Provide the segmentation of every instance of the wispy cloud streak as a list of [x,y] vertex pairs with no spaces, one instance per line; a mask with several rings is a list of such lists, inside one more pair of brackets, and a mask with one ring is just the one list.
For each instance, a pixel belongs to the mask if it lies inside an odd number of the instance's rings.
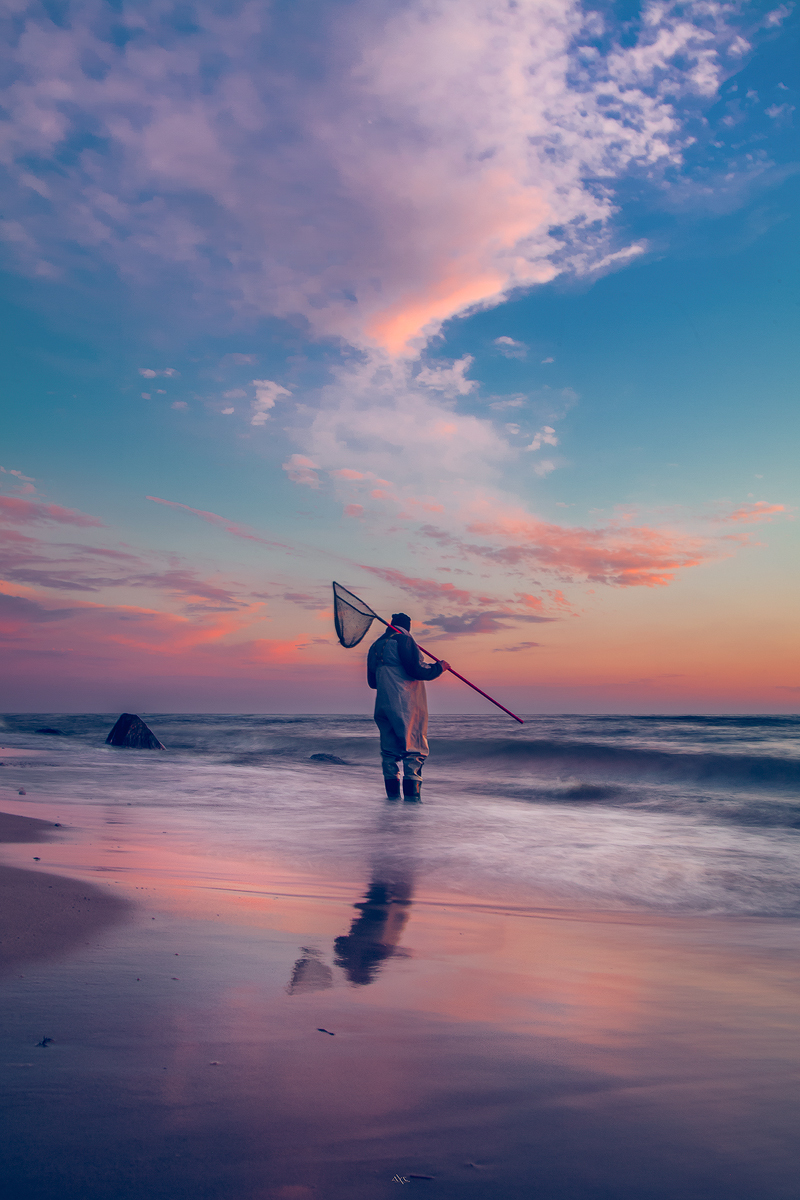
[[284,549],[291,549],[284,543],[265,539],[249,530],[244,526],[229,519],[209,511],[202,510],[180,503],[148,495],[146,499],[160,505],[188,512],[207,523],[220,527],[232,536],[264,545]]
[[51,522],[81,527],[103,527],[103,522],[96,518],[75,510],[64,508],[57,505],[25,500],[17,497],[0,496],[0,520],[20,524]]

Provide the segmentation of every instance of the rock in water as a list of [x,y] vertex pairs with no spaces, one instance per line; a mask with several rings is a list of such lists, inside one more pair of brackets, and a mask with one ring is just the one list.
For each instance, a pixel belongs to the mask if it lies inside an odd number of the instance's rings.
[[165,749],[146,724],[138,715],[123,712],[106,739],[106,744],[122,747],[137,748]]
[[50,727],[42,727],[37,729],[34,731],[38,734],[57,736],[66,736],[61,730]]

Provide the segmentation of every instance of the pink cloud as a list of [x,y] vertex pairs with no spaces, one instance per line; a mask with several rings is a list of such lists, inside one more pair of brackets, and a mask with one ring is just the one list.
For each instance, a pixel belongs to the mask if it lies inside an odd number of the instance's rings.
[[471,592],[457,588],[450,582],[441,583],[436,581],[410,577],[396,569],[373,567],[361,564],[362,569],[380,578],[394,587],[404,591],[418,600],[431,601],[447,600],[458,605],[472,604],[474,598]]
[[[176,553],[139,550],[126,546],[95,546],[30,535],[0,522],[0,590],[23,588],[30,599],[30,589],[44,589],[48,592],[119,595],[121,591],[147,593],[152,606],[173,608],[178,603],[186,619],[216,619],[226,613],[248,622],[258,622],[266,616],[261,597],[254,595],[250,587],[229,580],[216,573],[211,577],[182,560]],[[19,524],[52,522],[82,526],[102,526],[96,518],[55,505],[43,504],[15,498],[0,497],[0,516]],[[152,502],[186,512],[238,538],[280,550],[292,550],[280,542],[269,541],[221,515],[152,496]]]
[[[492,539],[494,544],[475,544],[424,526],[422,532],[458,549],[461,553],[486,559],[510,567],[524,564],[557,572],[568,578],[581,578],[614,586],[663,586],[673,581],[677,570],[710,562],[728,552],[724,542],[710,536],[630,524],[631,514],[597,528],[567,527],[544,522],[521,510],[505,509],[501,505],[492,516],[467,522],[466,532]],[[753,523],[784,511],[784,506],[758,502],[718,519],[735,523]],[[560,593],[556,603],[566,605],[565,597]]]
[[600,529],[566,528],[528,518],[517,531],[487,522],[476,522],[468,527],[469,532],[490,536],[497,535],[521,539],[499,549],[484,547],[472,548],[473,552],[509,565],[526,561],[531,564],[593,581],[619,586],[662,586],[672,582],[677,569],[697,565],[717,555],[706,538],[671,533],[642,526],[624,528],[609,526]]
[[468,557],[482,558],[503,566],[548,569],[569,578],[582,578],[615,586],[662,586],[672,581],[676,570],[711,560],[722,552],[718,543],[708,537],[615,522],[597,528],[565,527],[542,521],[522,510],[493,505],[484,501],[481,506],[488,511],[485,517],[467,521],[466,532],[492,540],[486,544],[476,543],[430,526],[423,526],[420,532]]
[[[393,568],[372,567],[361,564],[362,568],[408,594],[428,608],[443,604],[464,610],[458,615],[441,613],[423,618],[426,624],[441,631],[440,635],[460,636],[467,634],[486,634],[510,628],[515,622],[544,623],[559,619],[555,617],[543,615],[543,604],[534,597],[520,594],[518,598],[522,606],[506,603],[492,596],[458,588],[448,582],[411,577]],[[535,609],[535,615],[529,611]]]
[[103,527],[103,522],[96,518],[75,510],[68,509],[52,504],[47,504],[25,500],[14,497],[0,496],[0,518],[15,523],[27,523],[47,521],[82,527]]
[[141,677],[199,679],[263,679],[264,667],[296,664],[299,646],[310,639],[301,637],[292,639],[242,638],[250,614],[215,613],[185,616],[132,605],[108,605],[79,602],[67,608],[54,608],[29,597],[0,593],[0,640],[7,663],[31,678],[39,669],[44,672],[44,683],[53,678],[54,661],[70,665],[55,668],[57,672],[79,666],[81,677],[102,682],[112,673],[115,678],[125,680]]
[[111,606],[80,602],[68,609],[53,610],[36,601],[5,594],[0,597],[0,627],[6,633],[24,637],[26,625],[32,624],[64,622],[69,624],[63,631],[71,647],[80,646],[82,639],[92,658],[110,654],[115,658],[120,650],[179,657],[200,647],[218,642],[242,628],[242,619],[225,614],[215,614],[207,618],[194,619],[149,608],[129,605]]
[[366,477],[364,473],[354,470],[346,468],[336,470],[332,471],[331,470],[330,475],[335,478],[354,481],[359,480],[364,480]]
[[543,600],[539,597],[530,594],[522,593],[517,593],[517,600],[526,607],[539,611],[543,610]]
[[229,519],[209,511],[200,510],[184,504],[148,495],[147,499],[158,504],[188,512],[206,522],[217,526],[236,537],[268,546],[287,548],[284,544],[262,538],[250,531],[245,527]]
[[500,647],[496,647],[494,651],[495,653],[506,652],[513,653],[540,647],[542,644],[534,641],[524,641],[514,645]]
[[362,516],[364,512],[363,506],[359,504],[354,503],[344,506],[343,511],[345,516],[357,518]]
[[[410,496],[404,496],[402,500],[403,508],[407,510],[421,510],[422,512],[441,513],[445,512],[445,506],[430,499],[420,499]],[[386,496],[385,499],[397,500],[397,497],[391,496]],[[373,496],[379,495],[374,492]]]
[[320,485],[317,464],[311,459],[306,456],[298,454],[294,454],[282,465],[282,469],[286,471],[288,476],[293,482],[318,489]]
[[245,602],[237,597],[229,585],[205,578],[172,555],[167,556],[167,565],[163,566],[163,556],[111,548],[44,540],[28,536],[13,529],[0,527],[0,577],[13,583],[59,591],[99,593],[109,589],[125,588],[160,592],[172,599],[178,599],[190,609],[216,611],[237,610],[245,607]]
[[546,593],[552,602],[557,608],[570,609],[572,608],[570,601],[566,598],[561,590],[556,589],[554,590],[547,590]]
[[719,519],[733,523],[756,523],[763,520],[768,520],[774,515],[788,512],[783,504],[771,504],[765,501],[758,501],[752,504],[746,504]]

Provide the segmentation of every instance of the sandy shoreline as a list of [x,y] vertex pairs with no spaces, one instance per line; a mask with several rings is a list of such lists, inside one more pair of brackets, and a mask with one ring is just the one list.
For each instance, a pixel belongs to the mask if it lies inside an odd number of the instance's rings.
[[[68,953],[71,949],[85,944],[99,930],[123,918],[130,910],[129,903],[89,884],[38,870],[32,854],[31,869],[0,865],[0,971],[8,971],[17,963]],[[0,843],[49,843],[57,832],[53,822],[0,812]]]
[[25,968],[2,979],[8,1019],[0,1037],[0,1068],[8,1097],[0,1146],[18,1200],[384,1200],[403,1185],[436,1200],[765,1200],[795,1200],[800,1163],[795,1110],[800,1071],[799,928],[797,921],[721,919],[503,906],[478,895],[433,892],[392,861],[367,856],[361,877],[295,875],[278,859],[224,859],[215,840],[190,839],[175,818],[108,804],[69,807],[69,828],[57,829],[63,805],[9,801],[10,807],[48,813],[50,820],[7,815],[0,822],[11,865],[0,871],[5,946]]

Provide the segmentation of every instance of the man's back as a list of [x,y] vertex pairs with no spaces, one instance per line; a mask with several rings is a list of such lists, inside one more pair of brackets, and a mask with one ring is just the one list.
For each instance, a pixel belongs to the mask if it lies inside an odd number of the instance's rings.
[[[429,751],[426,735],[428,715],[425,681],[438,678],[444,670],[443,664],[437,663],[425,666],[420,651],[410,634],[388,630],[370,646],[367,662],[368,684],[376,693],[374,717],[380,731],[384,776],[387,782],[387,792],[391,795],[399,794],[399,784],[395,790],[399,760],[403,759],[406,784],[414,788],[406,794],[418,797],[422,764]],[[394,614],[409,621],[403,614]]]

